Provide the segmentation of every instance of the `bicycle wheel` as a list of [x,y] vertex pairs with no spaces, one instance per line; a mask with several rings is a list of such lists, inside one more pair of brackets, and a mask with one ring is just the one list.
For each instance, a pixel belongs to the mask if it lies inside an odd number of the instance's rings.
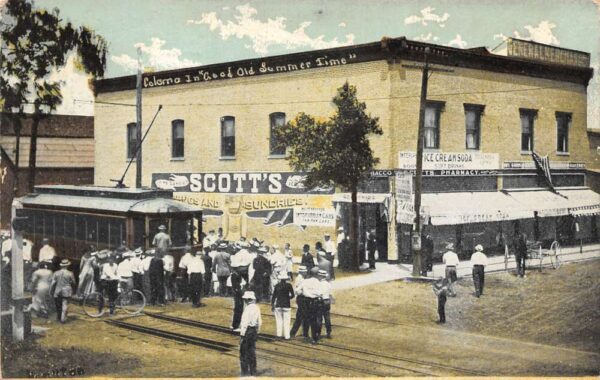
[[551,262],[554,269],[559,269],[562,264],[561,260],[560,259],[559,255],[553,255],[551,258],[552,261]]
[[141,313],[146,304],[146,302],[144,294],[138,290],[135,289],[130,291],[120,294],[117,300],[117,307],[121,308],[127,313],[131,315],[135,315]]
[[554,241],[551,246],[550,248],[551,254],[551,264],[554,269],[558,269],[561,265],[562,263],[559,257],[560,252],[561,254],[561,249],[560,245],[558,241]]
[[85,297],[83,303],[82,307],[85,314],[89,316],[94,318],[102,316],[104,312],[103,307],[106,303],[102,294],[98,292],[92,292]]

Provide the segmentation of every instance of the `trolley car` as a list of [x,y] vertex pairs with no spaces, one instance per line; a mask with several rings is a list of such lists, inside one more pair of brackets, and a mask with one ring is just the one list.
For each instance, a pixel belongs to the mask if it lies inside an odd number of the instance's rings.
[[131,248],[140,247],[150,250],[153,238],[160,225],[165,225],[173,243],[171,251],[177,262],[186,245],[198,246],[194,244],[202,234],[202,210],[173,199],[173,191],[144,188],[116,188],[88,186],[48,185],[35,187],[35,192],[18,199],[14,205],[16,216],[24,216],[28,218],[22,235],[34,243],[31,260],[37,261],[42,239],[47,237],[59,257],[78,261],[84,251],[92,245],[97,249],[115,249],[124,244]]

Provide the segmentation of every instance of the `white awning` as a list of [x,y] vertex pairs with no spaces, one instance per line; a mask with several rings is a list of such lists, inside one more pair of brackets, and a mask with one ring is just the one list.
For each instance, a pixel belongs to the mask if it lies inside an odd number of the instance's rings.
[[533,212],[524,208],[508,195],[501,192],[459,192],[455,193],[430,193],[422,195],[422,205],[425,216],[429,216],[431,225],[451,225],[486,222],[490,222],[521,219],[533,217]]
[[576,190],[558,190],[559,195],[547,190],[533,191],[513,191],[509,194],[525,209],[537,212],[539,217],[549,217],[570,215],[579,216],[600,214],[600,195],[589,189],[580,189]]

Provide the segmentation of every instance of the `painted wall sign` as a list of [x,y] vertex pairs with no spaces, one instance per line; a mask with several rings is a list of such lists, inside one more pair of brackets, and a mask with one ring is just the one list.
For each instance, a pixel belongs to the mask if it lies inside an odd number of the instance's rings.
[[323,187],[311,189],[306,189],[303,183],[306,175],[290,172],[276,173],[254,172],[240,172],[238,173],[153,173],[152,180],[155,187],[162,189],[167,189],[179,192],[212,193],[247,194],[334,194],[334,187]]
[[294,224],[298,225],[311,226],[335,227],[336,217],[336,213],[335,209],[331,208],[322,208],[300,207],[294,207]]
[[[494,176],[499,174],[499,170],[494,170],[466,169],[454,169],[450,170],[423,170],[423,175],[428,177],[433,176]],[[415,169],[391,170],[376,170],[369,173],[369,178],[380,178],[394,176],[398,173],[411,173],[413,176],[415,173]]]
[[342,51],[337,52],[330,52],[320,55],[305,56],[294,61],[268,60],[269,59],[248,61],[229,65],[217,65],[193,68],[188,70],[179,70],[176,72],[168,72],[144,75],[142,83],[143,88],[150,88],[212,81],[236,78],[249,77],[268,74],[291,72],[334,66],[340,66],[348,64],[367,60],[366,57],[359,59],[356,52]]
[[[534,162],[532,161],[506,161],[502,164],[503,169],[536,169]],[[586,165],[582,162],[564,162],[550,161],[550,169],[585,169]]]
[[[499,154],[495,153],[467,152],[423,152],[423,170],[444,170],[448,171],[457,170],[495,170],[499,169]],[[416,169],[416,153],[411,151],[406,152],[399,152],[399,158],[398,165],[399,169]]]

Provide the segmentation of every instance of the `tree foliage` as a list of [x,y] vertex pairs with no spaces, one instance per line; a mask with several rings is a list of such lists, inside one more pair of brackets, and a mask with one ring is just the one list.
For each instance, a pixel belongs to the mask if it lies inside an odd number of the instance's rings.
[[356,87],[350,85],[346,82],[338,91],[332,101],[338,110],[328,119],[318,119],[305,113],[300,113],[283,127],[274,130],[274,138],[279,148],[286,146],[288,154],[287,159],[294,170],[304,172],[307,176],[304,184],[308,188],[335,185],[351,193],[350,228],[350,259],[345,266],[349,269],[358,270],[358,228],[357,199],[358,185],[379,161],[374,155],[369,142],[369,135],[383,135],[378,117],[371,117],[366,111],[366,104],[357,100]]
[[332,101],[337,109],[335,114],[328,119],[320,120],[304,113],[300,113],[283,127],[274,130],[274,137],[279,144],[287,148],[289,164],[295,170],[307,173],[305,184],[309,188],[334,184],[347,191],[352,191],[365,176],[379,161],[374,155],[369,143],[369,135],[382,135],[382,130],[377,117],[371,117],[366,111],[366,104],[358,100],[356,96],[356,87],[346,83],[338,91]]
[[64,23],[60,18],[58,8],[51,11],[35,8],[33,2],[22,0],[8,0],[1,11],[0,36],[0,101],[3,112],[11,117],[17,126],[26,111],[33,114],[34,124],[32,128],[30,164],[30,172],[35,169],[35,146],[38,121],[45,115],[52,113],[62,103],[61,87],[62,83],[49,78],[51,73],[62,68],[71,54],[75,53],[83,70],[97,78],[103,76],[106,64],[107,42],[87,27],[74,27],[70,22]]

